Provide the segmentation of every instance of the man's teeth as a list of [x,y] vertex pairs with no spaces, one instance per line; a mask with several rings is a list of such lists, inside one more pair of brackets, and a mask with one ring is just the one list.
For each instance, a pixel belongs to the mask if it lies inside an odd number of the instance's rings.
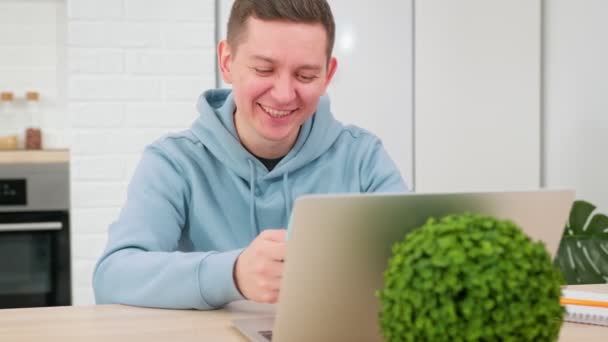
[[292,111],[283,111],[277,110],[267,107],[260,105],[265,112],[274,117],[283,117],[288,115],[292,113]]

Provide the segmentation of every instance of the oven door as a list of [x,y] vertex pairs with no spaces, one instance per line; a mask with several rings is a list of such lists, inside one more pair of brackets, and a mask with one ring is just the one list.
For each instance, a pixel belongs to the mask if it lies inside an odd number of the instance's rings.
[[70,280],[70,258],[68,213],[60,212],[26,212],[0,213],[0,308],[12,308],[65,305],[71,305]]

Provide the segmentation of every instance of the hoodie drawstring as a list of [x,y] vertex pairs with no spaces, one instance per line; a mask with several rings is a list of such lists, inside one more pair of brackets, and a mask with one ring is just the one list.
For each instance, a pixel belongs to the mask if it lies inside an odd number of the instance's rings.
[[259,234],[259,230],[257,221],[255,204],[256,198],[255,194],[256,180],[255,168],[252,160],[248,159],[249,166],[250,170],[250,195],[251,199],[250,204],[250,221],[254,235],[252,236],[256,236]]
[[[257,221],[256,210],[256,198],[255,194],[256,182],[256,176],[255,167],[253,161],[249,159],[248,161],[250,172],[250,198],[251,196],[250,205],[250,221],[254,235],[257,236],[260,232],[259,226]],[[285,218],[285,224],[288,225],[290,217],[290,211],[292,207],[292,202],[288,184],[288,172],[283,173],[283,182],[282,187],[284,200]]]
[[[283,195],[285,199],[284,203],[285,207],[285,224],[287,225],[289,224],[290,214],[290,210],[292,206],[291,200],[291,196],[289,192],[288,181],[288,172],[286,171],[283,176]],[[288,227],[284,227],[282,228],[286,228]]]

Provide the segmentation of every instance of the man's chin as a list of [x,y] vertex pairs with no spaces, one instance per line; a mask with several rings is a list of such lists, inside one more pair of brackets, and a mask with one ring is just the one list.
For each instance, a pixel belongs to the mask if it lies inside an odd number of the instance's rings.
[[264,138],[268,143],[270,145],[280,145],[284,143],[289,140],[289,135],[279,135],[273,134],[275,135],[265,135]]
[[[266,132],[266,134],[262,135],[264,139],[268,142],[269,145],[275,145],[279,146],[292,141],[293,134],[290,133],[292,132]],[[297,138],[297,134],[296,132],[296,136]]]

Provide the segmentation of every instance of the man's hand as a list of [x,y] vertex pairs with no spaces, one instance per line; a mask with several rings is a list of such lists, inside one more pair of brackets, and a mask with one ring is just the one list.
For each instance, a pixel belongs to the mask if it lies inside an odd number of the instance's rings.
[[236,286],[245,298],[258,302],[267,303],[276,303],[278,299],[286,252],[286,229],[279,229],[277,230],[264,230],[240,255],[236,261],[234,269],[234,274]]

